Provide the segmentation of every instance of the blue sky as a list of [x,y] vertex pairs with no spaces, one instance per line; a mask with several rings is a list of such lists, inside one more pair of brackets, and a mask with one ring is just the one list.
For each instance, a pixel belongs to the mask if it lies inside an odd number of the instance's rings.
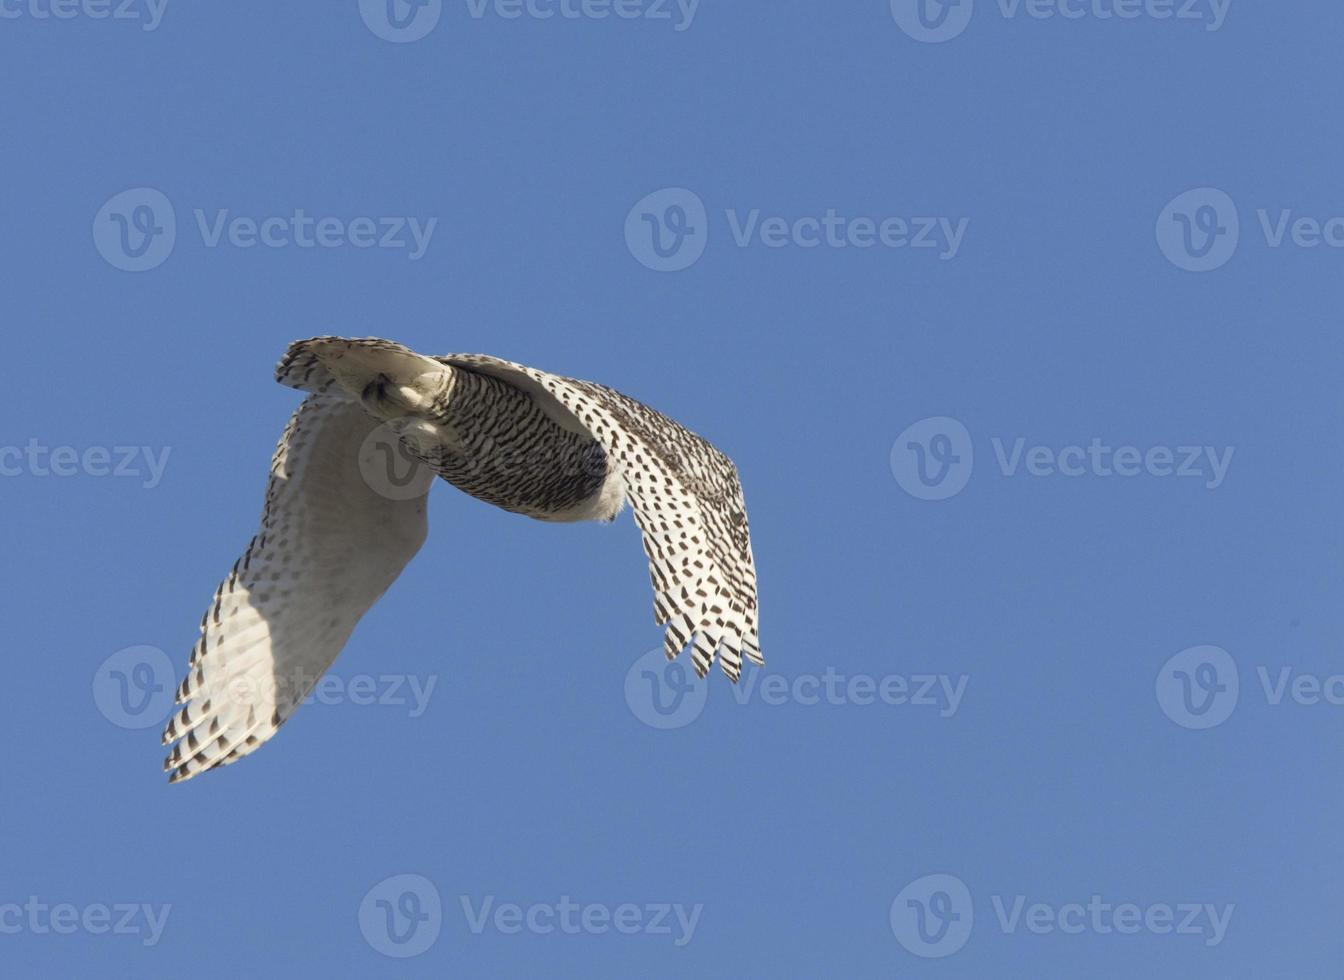
[[[1344,713],[1338,434],[1344,208],[1336,131],[1340,5],[1147,0],[812,2],[435,3],[215,4],[73,1],[0,0],[1,308],[12,351],[0,423],[8,680],[0,713],[0,956],[6,975],[776,977],[1306,977],[1338,974]],[[643,656],[660,645],[634,525],[547,527],[435,487],[427,547],[359,627],[318,699],[245,763],[170,789],[159,769],[163,684],[184,665],[205,602],[255,529],[271,450],[298,396],[269,377],[289,340],[323,333],[388,336],[424,352],[481,351],[618,387],[698,430],[738,461],[751,510],[767,668],[699,687]]]

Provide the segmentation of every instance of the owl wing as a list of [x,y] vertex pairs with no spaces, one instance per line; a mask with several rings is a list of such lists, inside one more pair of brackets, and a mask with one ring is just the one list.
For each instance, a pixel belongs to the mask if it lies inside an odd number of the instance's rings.
[[527,391],[550,417],[564,427],[589,434],[599,441],[621,471],[626,495],[642,535],[654,593],[654,621],[665,626],[664,649],[670,660],[690,643],[694,668],[703,678],[718,654],[723,671],[736,683],[744,656],[763,665],[758,636],[756,579],[744,499],[736,468],[729,458],[700,437],[647,406],[612,389],[593,383],[567,378],[484,355],[447,355],[437,360],[499,378]]
[[311,394],[292,416],[275,451],[260,530],[216,592],[201,621],[199,636],[176,699],[183,706],[165,727],[163,744],[176,743],[164,763],[174,783],[248,755],[274,735],[337,657],[360,618],[388,588],[419,549],[427,533],[426,496],[432,476],[413,471],[414,483],[392,493],[363,474],[384,462],[374,457],[387,446],[370,437],[379,424],[359,404],[338,394]]

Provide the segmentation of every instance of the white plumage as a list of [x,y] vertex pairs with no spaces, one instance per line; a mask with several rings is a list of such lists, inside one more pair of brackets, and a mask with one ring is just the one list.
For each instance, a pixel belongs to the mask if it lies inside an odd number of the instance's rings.
[[[386,340],[325,338],[294,343],[277,368],[277,381],[310,393],[287,425],[274,457],[260,531],[215,593],[176,699],[184,706],[167,724],[163,743],[176,743],[164,763],[174,783],[248,755],[275,734],[339,654],[361,616],[382,595],[421,546],[427,533],[426,498],[434,474],[489,503],[545,521],[612,520],[627,501],[643,536],[655,597],[655,620],[666,627],[664,648],[670,659],[690,643],[695,670],[703,677],[716,657],[733,682],[738,679],[743,654],[760,664],[755,574],[743,497],[734,466],[726,456],[675,422],[614,390],[481,355],[425,357]],[[425,464],[394,489],[367,477],[378,468],[379,428],[405,452]]]

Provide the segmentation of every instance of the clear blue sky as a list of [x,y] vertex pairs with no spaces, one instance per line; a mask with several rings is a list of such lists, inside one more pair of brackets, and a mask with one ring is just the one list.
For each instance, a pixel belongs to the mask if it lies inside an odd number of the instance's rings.
[[[103,20],[99,5],[0,0],[0,272],[8,357],[0,430],[6,680],[0,713],[0,963],[6,976],[579,977],[1325,977],[1340,973],[1344,682],[1339,426],[1344,222],[1338,115],[1340,5],[1192,2],[1127,2],[928,4],[709,1],[632,19],[452,0],[398,29],[381,2],[148,4]],[[160,652],[180,672],[208,597],[256,528],[272,446],[299,396],[269,376],[289,340],[321,333],[388,336],[426,352],[482,351],[619,387],[705,434],[740,464],[760,573],[765,672],[750,667],[737,696],[716,670],[706,695],[636,661],[660,643],[635,526],[546,527],[435,487],[429,543],[337,660],[336,685],[245,763],[170,789],[160,771]]]

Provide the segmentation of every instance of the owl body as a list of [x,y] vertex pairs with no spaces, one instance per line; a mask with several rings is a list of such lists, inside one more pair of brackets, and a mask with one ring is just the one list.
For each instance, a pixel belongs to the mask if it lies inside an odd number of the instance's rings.
[[[548,522],[611,521],[628,502],[641,535],[654,595],[653,612],[669,659],[689,647],[695,673],[704,676],[716,660],[735,683],[745,657],[761,665],[757,617],[756,577],[741,486],[733,462],[706,441],[659,412],[610,388],[484,355],[424,356],[390,340],[321,337],[293,344],[276,369],[277,381],[309,394],[286,426],[272,462],[260,529],[218,588],[204,616],[176,699],[182,707],[165,726],[164,743],[175,743],[164,765],[175,783],[246,757],[276,734],[339,654],[361,618],[393,582],[426,540],[426,499],[435,475],[486,504]],[[424,463],[396,493],[369,477],[365,464],[380,438],[383,447]]]
[[612,520],[620,510],[623,496],[619,473],[601,443],[587,433],[568,430],[543,412],[533,395],[493,377],[445,364],[441,369],[452,377],[439,396],[423,408],[413,409],[403,439],[408,448],[437,475],[469,495],[506,510],[546,521]]

